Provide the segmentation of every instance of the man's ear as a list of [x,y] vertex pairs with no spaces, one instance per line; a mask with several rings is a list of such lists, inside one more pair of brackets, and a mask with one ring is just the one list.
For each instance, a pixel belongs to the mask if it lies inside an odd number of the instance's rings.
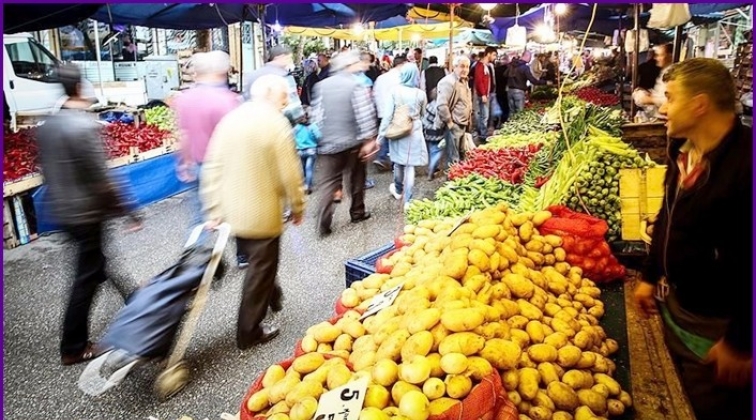
[[690,100],[689,104],[690,110],[694,116],[699,117],[707,113],[710,109],[712,105],[711,98],[707,95],[702,93],[694,96]]

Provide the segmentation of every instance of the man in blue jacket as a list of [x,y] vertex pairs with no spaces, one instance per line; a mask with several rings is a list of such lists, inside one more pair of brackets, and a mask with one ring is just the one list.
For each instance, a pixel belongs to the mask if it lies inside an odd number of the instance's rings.
[[667,119],[667,134],[671,138],[663,204],[653,231],[653,238],[649,258],[635,293],[636,301],[645,313],[661,312],[664,321],[666,341],[698,420],[730,420],[751,419],[752,361],[752,130],[742,125],[737,117],[734,81],[726,67],[715,59],[693,58],[674,65],[664,74],[666,103],[659,110]]

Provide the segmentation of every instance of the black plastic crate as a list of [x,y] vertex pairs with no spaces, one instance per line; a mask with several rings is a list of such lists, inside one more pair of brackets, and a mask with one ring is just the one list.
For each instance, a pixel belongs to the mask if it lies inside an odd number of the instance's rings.
[[346,287],[348,288],[355,281],[361,280],[375,273],[375,265],[379,258],[395,248],[394,243],[391,243],[371,252],[357,258],[346,260],[345,267]]

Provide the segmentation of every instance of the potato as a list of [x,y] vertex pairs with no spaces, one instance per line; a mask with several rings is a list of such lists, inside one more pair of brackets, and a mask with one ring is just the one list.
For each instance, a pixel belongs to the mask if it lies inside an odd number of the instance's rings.
[[[544,210],[545,211],[539,211],[534,213],[531,220],[534,226],[539,226],[552,217],[552,213]],[[548,236],[552,236],[554,235],[550,235]],[[555,237],[559,238],[558,236]]]
[[[507,322],[511,328],[520,330],[524,330],[528,322],[530,322],[529,319],[521,315],[516,315],[509,318]],[[531,339],[528,335],[528,341]]]
[[464,372],[468,367],[468,358],[464,354],[460,353],[448,353],[441,357],[440,362],[441,369],[447,374],[460,374]]
[[589,407],[585,406],[579,406],[575,412],[574,416],[574,420],[597,420],[597,416],[591,411]]
[[311,335],[307,334],[302,340],[301,345],[302,350],[304,353],[308,353],[315,352],[317,349],[318,343],[316,339]]
[[352,348],[352,352],[360,352],[373,351],[377,351],[378,347],[373,338],[373,336],[369,335],[368,336],[364,336],[357,339],[353,341]]
[[573,416],[569,413],[564,411],[556,411],[552,416],[552,420],[573,420]]
[[[618,382],[609,376],[605,374],[601,373],[597,373],[592,376],[596,383],[605,385],[609,390],[610,396],[619,396],[622,391]],[[622,401],[622,398],[619,399]]]
[[609,397],[609,390],[607,386],[603,384],[596,384],[590,389],[593,391],[604,397],[605,399]]
[[486,226],[481,226],[476,229],[472,232],[472,237],[479,239],[494,238],[499,235],[501,230],[501,226],[497,225],[488,225]]
[[320,343],[317,348],[316,351],[318,353],[327,353],[333,351],[333,348],[331,344],[325,343]]
[[328,389],[334,389],[344,385],[348,382],[352,380],[352,373],[346,365],[334,365],[328,372],[326,379],[326,385]]
[[518,387],[519,383],[519,372],[515,369],[509,369],[501,374],[502,381],[504,388],[508,391],[516,391]]
[[536,406],[531,408],[528,412],[529,416],[532,420],[552,420],[552,411],[545,407]]
[[254,413],[260,412],[264,410],[269,407],[269,389],[263,388],[251,396],[247,401],[247,409]]
[[482,325],[485,320],[485,311],[480,308],[469,308],[463,309],[450,310],[443,313],[441,317],[441,322],[444,327],[450,331],[455,333],[462,332],[471,331],[481,325]]
[[391,390],[392,401],[394,402],[394,405],[398,406],[400,402],[404,395],[411,391],[423,392],[418,386],[407,383],[402,381],[397,381],[393,386]]
[[285,400],[286,404],[290,407],[292,407],[299,401],[305,398],[310,397],[317,399],[320,397],[324,390],[322,383],[314,381],[302,381],[293,387],[291,391],[286,395]]
[[267,369],[262,381],[263,388],[268,388],[280,381],[284,379],[286,373],[283,367],[279,365],[272,365]]
[[401,360],[406,363],[410,361],[415,356],[426,356],[431,351],[433,344],[433,335],[428,331],[421,331],[414,334],[407,339],[401,350]]
[[378,360],[372,368],[371,373],[374,382],[385,387],[390,387],[398,380],[398,365],[393,360],[387,359],[381,359],[383,360]]
[[554,403],[555,407],[559,410],[570,412],[574,411],[580,404],[577,393],[567,384],[560,382],[552,382],[547,387],[547,394]]
[[359,371],[364,370],[370,368],[375,364],[378,359],[377,352],[373,351],[368,351],[361,353],[357,353],[353,352],[349,357],[349,361],[352,365],[355,371]]
[[542,407],[547,409],[551,412],[555,411],[555,406],[553,402],[547,394],[543,389],[539,389],[539,390],[535,398],[530,402],[536,407]]
[[543,312],[539,308],[527,301],[522,299],[518,299],[517,303],[520,310],[520,314],[530,320],[541,320],[543,317]]
[[293,405],[289,413],[290,420],[309,420],[313,418],[316,412],[318,407],[318,403],[317,399],[311,397],[307,397],[299,401]]
[[602,415],[607,412],[607,405],[606,398],[599,394],[589,389],[582,389],[577,391],[577,394],[581,404],[589,407],[595,414]]
[[547,335],[543,342],[543,343],[551,346],[559,350],[560,349],[568,345],[569,341],[567,336],[563,333],[559,332],[554,332],[554,333]]
[[525,299],[529,299],[533,295],[534,291],[534,286],[532,282],[523,276],[518,274],[508,274],[504,276],[503,280],[506,285],[509,289],[514,297]]
[[376,355],[376,360],[385,359],[391,359],[395,361],[398,361],[401,355],[402,348],[410,336],[409,332],[406,330],[398,330],[393,333],[380,345]]
[[495,367],[500,370],[514,369],[517,365],[522,351],[520,347],[512,341],[500,339],[492,339],[484,343],[484,347],[479,351],[481,356],[489,362]]
[[291,366],[295,371],[301,374],[306,374],[314,371],[320,367],[325,362],[325,358],[322,354],[318,353],[309,353],[298,357],[294,360]]
[[547,362],[549,363],[557,361],[558,354],[557,350],[553,347],[545,344],[536,344],[529,347],[527,351],[528,355],[530,359],[537,363],[542,363]]
[[[323,365],[311,373],[306,375],[301,379],[304,381],[315,381],[325,385],[328,373],[333,365],[327,365],[324,363]],[[328,359],[331,360],[337,360],[335,359]]]
[[485,339],[473,333],[465,332],[451,334],[444,338],[439,345],[439,352],[442,356],[451,353],[461,353],[467,356],[470,356],[482,350],[486,344]]
[[533,320],[529,322],[526,326],[526,331],[528,334],[532,343],[543,343],[545,336],[542,324],[538,321]]
[[518,329],[510,329],[510,336],[511,336],[510,340],[516,344],[521,348],[525,348],[530,345],[530,339],[529,335],[525,331]]
[[445,397],[430,401],[429,411],[432,416],[438,416],[450,410],[454,406],[461,403],[456,399]]
[[430,363],[422,356],[417,356],[409,363],[404,363],[400,365],[398,374],[400,380],[411,384],[416,385],[423,383],[430,377],[431,367]]
[[522,403],[522,399],[521,397],[517,391],[512,391],[507,393],[508,399],[516,406],[520,406],[518,405]]
[[366,331],[362,323],[356,320],[350,320],[352,319],[346,320],[345,318],[342,328],[343,332],[347,334],[356,339],[366,334]]
[[625,391],[621,391],[618,398],[625,406],[627,408],[631,407],[632,405],[632,399],[630,395],[630,394]]
[[519,227],[519,235],[520,239],[524,242],[528,242],[531,238],[534,232],[534,226],[532,222],[528,221]]
[[561,366],[565,368],[569,368],[575,366],[581,358],[582,352],[578,347],[571,345],[567,345],[557,350],[558,352],[557,363]]
[[484,358],[475,356],[468,358],[468,368],[462,373],[466,376],[471,377],[475,381],[479,382],[490,375],[495,373],[495,370],[492,364]]
[[527,401],[533,400],[539,391],[540,375],[536,369],[532,368],[524,368],[519,371],[519,376],[518,391],[522,398]]
[[588,371],[578,370],[570,370],[565,373],[562,377],[561,381],[576,390],[583,389],[587,389],[591,388],[594,384],[594,379]]
[[383,410],[382,409],[387,407],[391,401],[391,396],[389,391],[383,386],[375,384],[370,384],[367,389],[364,402],[364,407],[371,407]]
[[468,264],[468,260],[466,255],[455,255],[445,261],[444,268],[442,272],[443,275],[453,278],[457,280],[461,280],[466,273]]
[[429,402],[427,397],[422,392],[413,390],[406,393],[402,398],[398,406],[400,415],[404,416],[409,420],[425,420],[430,416],[429,409]]
[[551,382],[555,382],[560,380],[559,373],[555,365],[551,363],[540,363],[537,368],[540,374],[541,380],[544,385],[548,386]]
[[620,416],[624,414],[626,407],[621,401],[613,399],[609,399],[607,402],[607,410],[610,416]]
[[580,357],[575,367],[581,369],[587,369],[591,368],[595,365],[597,358],[598,354],[591,352],[583,352]]
[[461,399],[465,398],[468,395],[472,388],[472,380],[468,377],[464,375],[447,375],[445,380],[446,390],[447,395],[452,398]]
[[519,368],[532,368],[536,369],[538,365],[530,359],[527,353],[528,352],[523,352],[521,355],[518,365]]
[[[286,415],[285,418],[289,419],[288,414],[290,411],[290,407],[285,401],[281,401],[273,406],[267,413],[268,416],[276,417],[277,415]],[[282,416],[281,419],[285,417]]]
[[269,388],[269,401],[272,406],[284,400],[289,393],[300,381],[296,376],[288,376]]
[[578,347],[583,350],[587,350],[591,347],[593,343],[593,339],[590,333],[586,331],[580,331],[574,336],[573,341],[574,345]]
[[[555,317],[552,319],[551,326],[555,332],[560,332],[567,336],[568,338],[572,338],[576,335],[576,331],[571,327],[569,323],[561,319]],[[564,312],[559,312],[562,313]]]
[[335,341],[333,346],[334,350],[341,350],[352,351],[353,339],[350,335],[346,334],[342,334]]
[[[380,409],[373,407],[367,407],[363,408],[359,414],[359,420],[389,420],[390,416]],[[312,416],[307,420],[309,420],[314,416]]]

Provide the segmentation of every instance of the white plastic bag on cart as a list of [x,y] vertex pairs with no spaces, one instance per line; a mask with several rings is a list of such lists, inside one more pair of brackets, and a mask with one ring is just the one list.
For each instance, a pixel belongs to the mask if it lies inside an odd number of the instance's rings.
[[654,3],[650,11],[650,18],[647,24],[647,28],[662,29],[670,29],[687,23],[692,17],[687,3]]

